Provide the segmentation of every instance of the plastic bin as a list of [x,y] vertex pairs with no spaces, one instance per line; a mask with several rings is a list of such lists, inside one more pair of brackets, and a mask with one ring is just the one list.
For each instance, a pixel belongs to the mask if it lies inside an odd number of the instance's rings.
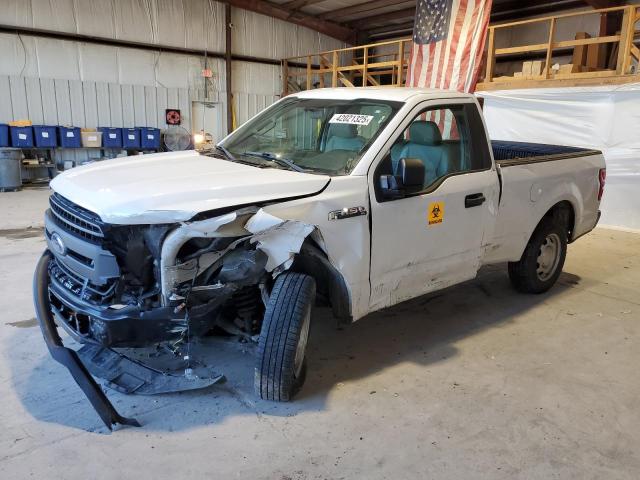
[[0,147],[8,147],[10,144],[9,130],[9,126],[6,124],[0,124]]
[[70,127],[60,126],[58,128],[59,132],[59,136],[60,146],[64,148],[81,148],[81,142],[80,127]]
[[140,142],[140,130],[137,128],[122,128],[122,144],[125,149],[139,149],[141,145]]
[[57,127],[55,126],[35,125],[33,126],[34,138],[34,142],[36,147],[52,148],[57,146],[57,137],[56,133]]
[[31,126],[24,126],[18,127],[10,126],[11,142],[11,146],[18,148],[28,148],[33,147],[33,130]]
[[140,133],[141,149],[152,149],[156,150],[160,148],[160,131],[158,128],[146,127],[139,127]]
[[13,191],[20,190],[22,185],[21,168],[21,161],[23,157],[22,151],[18,148],[2,148],[0,151],[0,192]]
[[105,127],[101,127],[97,129],[102,133],[102,146],[108,148],[122,148],[122,128]]
[[81,139],[82,147],[87,148],[98,148],[102,146],[102,132],[96,131],[81,131]]

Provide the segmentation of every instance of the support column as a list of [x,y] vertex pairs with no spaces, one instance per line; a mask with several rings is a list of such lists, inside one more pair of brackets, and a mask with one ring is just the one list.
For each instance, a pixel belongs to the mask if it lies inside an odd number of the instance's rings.
[[226,99],[227,121],[227,133],[231,133],[233,129],[233,106],[232,83],[232,49],[231,40],[232,36],[231,25],[231,7],[229,4],[225,4],[225,66],[226,88]]

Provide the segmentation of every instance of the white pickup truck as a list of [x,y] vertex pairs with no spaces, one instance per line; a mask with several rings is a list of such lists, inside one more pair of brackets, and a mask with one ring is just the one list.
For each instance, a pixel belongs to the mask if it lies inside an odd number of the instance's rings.
[[[47,249],[37,267],[34,283],[35,305],[47,345],[55,358],[67,366],[109,428],[114,423],[136,423],[118,415],[88,372],[95,357],[79,359],[77,352],[63,346],[57,326],[82,343],[107,350],[169,343],[188,368],[186,349],[192,339],[222,329],[258,341],[254,391],[263,399],[288,401],[304,381],[306,347],[313,304],[329,304],[340,322],[352,322],[382,308],[474,278],[482,265],[508,262],[508,273],[517,291],[541,293],[552,287],[562,269],[568,244],[596,227],[605,179],[605,163],[601,152],[562,146],[490,141],[475,96],[448,91],[401,88],[343,88],[315,90],[287,96],[246,123],[218,144],[206,150],[165,153],[115,159],[73,169],[55,178],[46,219]],[[141,386],[135,375],[122,370],[106,376],[110,382],[129,392]]]

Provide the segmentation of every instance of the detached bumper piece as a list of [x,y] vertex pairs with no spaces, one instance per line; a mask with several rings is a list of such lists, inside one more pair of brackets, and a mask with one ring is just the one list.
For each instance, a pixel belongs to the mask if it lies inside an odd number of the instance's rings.
[[48,265],[53,256],[49,251],[45,251],[36,268],[34,279],[34,300],[36,315],[48,349],[53,358],[67,368],[78,385],[83,391],[108,429],[112,430],[114,425],[128,425],[138,427],[142,426],[137,420],[124,417],[120,415],[91,375],[75,351],[65,347],[57,331],[49,303],[48,290],[49,286]]
[[197,376],[175,375],[151,368],[111,349],[92,344],[85,344],[77,353],[92,375],[107,380],[107,386],[122,393],[131,394],[150,395],[200,389],[214,384],[224,379],[224,375],[215,375],[203,378]]

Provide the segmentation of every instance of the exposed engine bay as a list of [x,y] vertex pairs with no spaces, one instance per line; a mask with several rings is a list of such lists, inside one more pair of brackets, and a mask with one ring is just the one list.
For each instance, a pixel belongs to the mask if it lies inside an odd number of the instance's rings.
[[[107,381],[106,385],[124,393],[150,394],[202,388],[222,380],[223,376],[212,366],[204,364],[194,356],[198,339],[213,334],[220,334],[237,342],[257,343],[265,310],[275,278],[292,267],[304,244],[310,256],[305,259],[299,256],[299,268],[311,268],[322,241],[314,226],[297,221],[282,220],[256,207],[244,208],[210,218],[177,224],[122,226],[102,223],[96,216],[55,193],[46,216],[46,236],[49,247],[36,272],[36,297],[47,299],[36,303],[41,323],[52,322],[43,326],[49,348],[66,350],[55,330],[55,325],[61,327],[83,347],[72,353],[88,372]],[[110,407],[94,405],[104,419]],[[97,400],[109,402],[105,397]]]

